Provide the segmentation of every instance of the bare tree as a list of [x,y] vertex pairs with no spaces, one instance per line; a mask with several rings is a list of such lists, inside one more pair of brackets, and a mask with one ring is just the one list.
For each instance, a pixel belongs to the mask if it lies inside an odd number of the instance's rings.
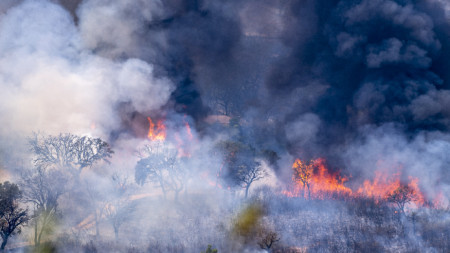
[[252,184],[253,183],[265,177],[267,174],[266,172],[259,161],[255,161],[254,158],[243,163],[238,166],[237,177],[237,179],[239,183],[245,190],[245,198],[249,197],[248,196],[249,189]]
[[276,232],[272,231],[262,231],[260,238],[257,242],[261,249],[263,249],[267,251],[267,252],[271,252],[272,248],[276,242],[280,241],[280,238]]
[[[113,152],[107,143],[98,138],[93,138],[85,136],[79,136],[68,133],[64,134],[44,136],[36,133],[29,139],[30,148],[33,153],[33,164],[35,169],[22,173],[22,178],[21,183],[24,190],[24,196],[26,201],[34,205],[34,212],[33,216],[35,228],[35,244],[39,245],[44,234],[52,230],[51,223],[55,220],[58,209],[58,202],[62,194],[80,190],[75,187],[70,188],[69,182],[75,183],[79,182],[81,172],[86,168],[93,166],[96,162],[105,161],[112,156]],[[70,181],[70,179],[75,179],[75,181]]]
[[131,218],[131,216],[134,210],[134,202],[130,198],[131,192],[133,187],[127,176],[121,175],[114,173],[111,178],[112,188],[110,194],[108,194],[108,200],[105,206],[105,211],[104,211],[106,219],[112,225],[114,232],[116,240],[119,240],[119,230],[122,225]]
[[175,200],[178,200],[178,196],[181,191],[185,189],[185,185],[187,174],[180,161],[177,150],[161,143],[155,143],[157,144],[147,145],[139,152],[140,159],[135,167],[135,179],[138,184],[142,185],[148,181],[158,185],[162,190],[165,200],[169,191],[173,191]]
[[95,230],[95,234],[97,238],[100,236],[100,226],[99,226],[105,209],[107,205],[107,203],[105,195],[104,190],[99,187],[91,182],[90,183],[89,178],[85,180],[84,179],[84,184],[87,195],[90,205],[91,210],[94,214]]
[[33,161],[36,167],[44,167],[55,166],[60,169],[67,169],[74,175],[78,177],[84,168],[90,167],[97,162],[110,158],[113,153],[108,143],[105,142],[99,138],[93,138],[85,136],[79,136],[68,133],[55,136],[42,136],[34,132],[34,135],[29,139],[29,143],[35,156]]
[[35,245],[40,245],[43,234],[47,231],[51,230],[50,224],[53,221],[58,210],[58,201],[62,194],[66,193],[66,188],[65,186],[68,180],[66,176],[58,170],[52,169],[37,168],[36,170],[25,171],[21,177],[21,187],[23,190],[24,201],[33,204],[34,212],[33,216],[35,228],[35,234],[34,239]]
[[165,200],[166,199],[168,190],[167,175],[167,170],[166,170],[168,162],[163,155],[152,155],[152,156],[144,158],[138,161],[137,165],[135,167],[135,179],[138,184],[142,185],[146,183],[147,181],[156,184],[161,188]]
[[187,179],[186,172],[182,167],[180,163],[179,159],[176,159],[169,163],[168,170],[168,177],[167,181],[170,189],[175,192],[174,193],[174,197],[175,201],[178,201],[178,197],[180,192],[185,189],[185,183]]
[[311,199],[310,190],[310,182],[313,175],[314,164],[313,160],[307,164],[303,162],[299,159],[297,159],[294,163],[292,169],[293,167],[293,178],[294,182],[300,181],[303,185],[303,188],[307,190],[308,192],[308,199]]
[[395,189],[392,193],[388,193],[386,197],[387,201],[391,202],[397,205],[397,207],[400,213],[403,214],[405,213],[404,208],[406,204],[412,201],[416,200],[416,197],[414,189],[407,185],[403,184],[400,185],[400,186]]
[[20,208],[18,201],[23,196],[17,185],[7,182],[4,183],[0,183],[0,234],[2,241],[0,248],[3,251],[7,243],[10,236],[17,233],[21,233],[21,226],[25,224],[29,219],[27,212],[27,210]]
[[226,174],[232,181],[232,183],[241,187],[245,190],[245,198],[247,198],[250,187],[254,182],[259,180],[265,177],[267,173],[262,166],[260,161],[258,161],[257,156],[257,151],[252,146],[241,141],[226,141],[219,143],[219,148],[223,154],[224,164],[228,170],[228,174]]

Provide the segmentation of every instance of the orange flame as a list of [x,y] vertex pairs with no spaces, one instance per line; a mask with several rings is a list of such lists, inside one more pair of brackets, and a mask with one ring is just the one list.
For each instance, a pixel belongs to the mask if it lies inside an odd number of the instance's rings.
[[149,128],[147,136],[150,140],[154,141],[156,140],[160,141],[164,141],[166,137],[166,128],[162,121],[163,120],[158,120],[156,124],[156,127],[155,125],[150,117],[147,117],[147,118],[149,122]]
[[390,180],[388,175],[380,172],[381,171],[375,171],[375,177],[373,181],[367,180],[364,181],[362,186],[359,187],[357,191],[358,194],[372,198],[382,198],[388,194],[393,192],[400,186],[399,173],[392,175]]
[[352,190],[343,185],[349,179],[346,177],[341,177],[338,172],[330,173],[325,164],[325,159],[319,158],[314,161],[314,166],[318,169],[312,178],[312,185],[311,189],[314,194],[318,195],[322,195],[324,198],[324,193],[333,194],[337,194],[340,196],[350,195],[352,192]]
[[351,195],[352,190],[344,185],[348,178],[342,177],[337,173],[332,173],[326,168],[325,159],[320,158],[310,161],[308,165],[297,158],[292,167],[294,171],[293,179],[295,183],[294,187],[294,191],[290,193],[284,192],[285,195],[293,197],[296,196],[307,196],[318,199],[323,199],[335,195],[344,196]]
[[387,196],[391,195],[398,189],[403,185],[407,185],[411,189],[413,193],[413,202],[417,205],[421,206],[425,203],[425,199],[418,185],[418,178],[409,177],[409,182],[406,184],[401,182],[400,178],[402,173],[399,172],[392,175],[388,175],[387,173],[383,173],[379,171],[376,171],[373,181],[365,180],[362,186],[360,186],[356,192],[360,196],[362,196],[377,199],[381,199],[386,200]]
[[293,172],[293,188],[281,192],[284,195],[290,197],[307,197],[316,199],[320,199],[342,197],[361,197],[372,198],[382,200],[387,200],[389,195],[393,194],[400,186],[405,185],[411,190],[413,195],[412,202],[419,206],[423,206],[425,202],[425,198],[423,194],[420,190],[417,178],[409,177],[407,183],[402,183],[400,179],[401,173],[399,172],[393,175],[386,174],[379,171],[375,172],[375,177],[372,181],[366,180],[355,192],[344,184],[348,181],[348,178],[339,174],[339,172],[331,172],[326,166],[325,159],[319,158],[306,163],[297,158],[292,166]]

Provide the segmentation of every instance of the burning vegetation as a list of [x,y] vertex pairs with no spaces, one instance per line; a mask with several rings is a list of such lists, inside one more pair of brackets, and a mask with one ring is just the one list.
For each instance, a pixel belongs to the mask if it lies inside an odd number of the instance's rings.
[[450,4],[443,0],[232,0],[222,1],[178,0],[151,1],[91,0],[0,0],[0,7],[0,249],[6,252],[146,252],[183,253],[404,252],[450,252],[450,74]]
[[401,173],[389,174],[378,171],[374,171],[375,177],[373,180],[364,180],[361,186],[356,186],[354,191],[345,185],[349,178],[345,176],[340,176],[339,171],[331,172],[327,167],[325,159],[320,158],[307,162],[303,162],[297,158],[292,166],[293,173],[291,189],[281,192],[288,197],[302,197],[310,199],[326,199],[369,198],[377,201],[385,201],[392,202],[398,205],[403,213],[405,205],[410,202],[415,204],[416,208],[432,202],[426,200],[418,185],[418,178],[414,178],[410,176],[405,180],[401,181]]
[[153,122],[151,118],[152,117],[147,117],[147,119],[149,123],[149,127],[147,136],[150,140],[155,141],[164,141],[166,137],[166,127],[163,123],[163,120],[158,120],[156,124],[156,126]]

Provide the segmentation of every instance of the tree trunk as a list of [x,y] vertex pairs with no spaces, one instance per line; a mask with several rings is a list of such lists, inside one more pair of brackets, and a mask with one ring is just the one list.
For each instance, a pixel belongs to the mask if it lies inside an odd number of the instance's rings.
[[[39,246],[41,241],[42,235],[44,231],[44,230],[48,224],[47,224],[50,214],[48,213],[44,213],[44,215],[41,228],[39,234],[37,238],[37,242],[35,242],[35,245]],[[37,224],[36,227],[37,229]]]
[[37,245],[40,245],[42,234],[43,234],[44,226],[42,226],[41,230],[38,237]]
[[1,245],[0,248],[1,251],[4,251],[6,245],[8,240],[9,235],[4,235],[6,236],[2,237],[3,240]]
[[310,187],[310,185],[309,184],[305,184],[307,185],[308,196],[308,200],[311,200]]
[[249,188],[250,188],[250,184],[248,184],[245,189],[245,198],[249,197],[248,196]]
[[38,217],[36,216],[35,224],[33,225],[35,225],[34,228],[34,242],[35,246],[39,246],[38,241]]

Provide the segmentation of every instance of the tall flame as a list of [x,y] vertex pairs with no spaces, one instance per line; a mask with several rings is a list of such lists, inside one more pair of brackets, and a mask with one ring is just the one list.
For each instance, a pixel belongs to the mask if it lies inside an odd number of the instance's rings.
[[400,171],[392,175],[378,171],[376,171],[373,181],[365,180],[362,186],[360,186],[356,192],[358,195],[378,199],[387,199],[387,196],[391,195],[398,189],[403,186],[407,186],[408,188],[412,190],[414,196],[413,201],[416,205],[422,205],[425,203],[425,199],[418,185],[418,179],[410,176],[407,183],[403,183],[400,179],[401,175]]
[[155,125],[150,117],[147,117],[149,124],[149,128],[147,136],[150,140],[155,141],[155,140],[160,141],[164,141],[166,137],[166,128],[162,120],[158,120],[156,124],[156,127]]
[[308,163],[303,162],[297,158],[292,167],[294,173],[293,177],[294,185],[294,192],[287,195],[294,196],[308,196],[312,198],[322,199],[328,197],[336,195],[343,196],[351,195],[352,190],[344,185],[348,178],[340,176],[337,172],[335,173],[330,172],[326,167],[325,163],[325,159],[319,158],[320,159],[313,160]]
[[413,177],[408,177],[408,182],[402,182],[400,172],[391,175],[377,171],[373,180],[365,180],[361,186],[359,186],[355,192],[344,184],[348,181],[348,177],[342,176],[337,172],[331,172],[326,166],[325,159],[320,158],[307,162],[296,159],[292,166],[293,174],[292,178],[294,185],[290,190],[281,192],[288,197],[301,197],[317,199],[344,197],[361,197],[372,198],[378,200],[386,200],[402,187],[407,187],[413,195],[411,201],[418,206],[422,206],[425,202],[425,198],[419,187],[418,179]]

